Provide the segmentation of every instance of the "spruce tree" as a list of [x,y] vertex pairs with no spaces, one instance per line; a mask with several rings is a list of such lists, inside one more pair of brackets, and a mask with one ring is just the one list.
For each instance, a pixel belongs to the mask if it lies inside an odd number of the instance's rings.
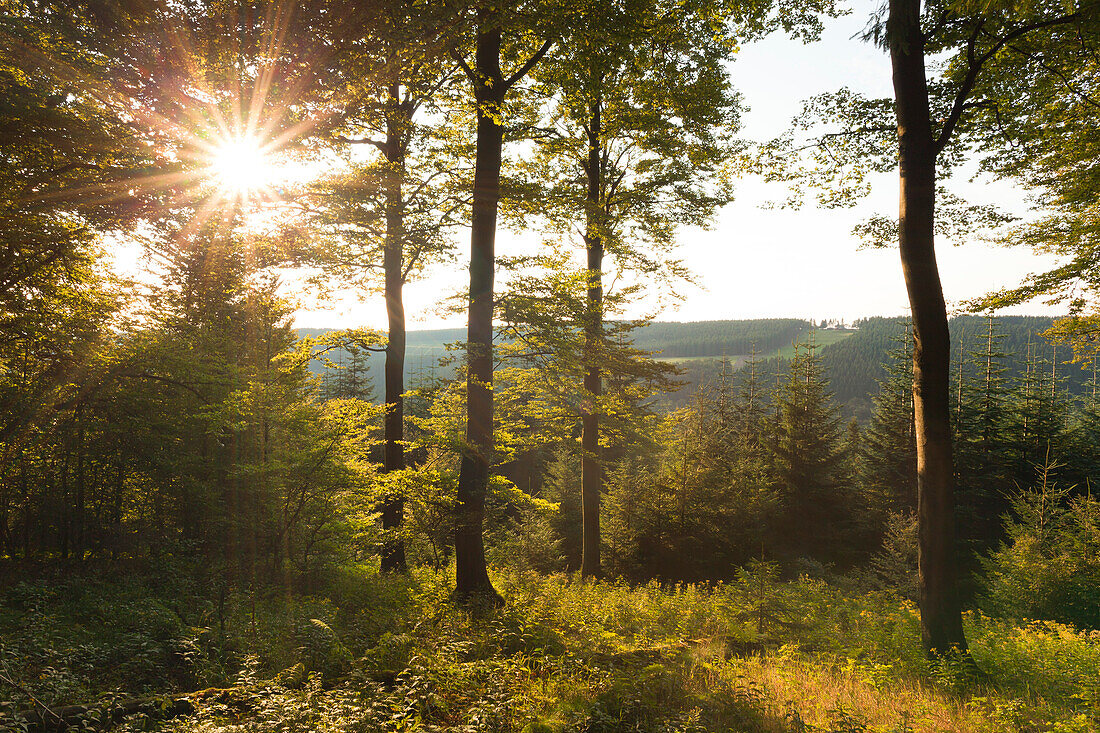
[[1013,457],[1010,440],[1011,418],[1009,407],[1010,392],[1007,376],[1007,355],[1000,346],[1003,337],[997,330],[995,321],[991,316],[987,321],[985,334],[975,340],[961,366],[954,447],[956,470],[958,533],[960,544],[974,552],[989,547],[999,534],[1000,518],[1009,507],[1012,490],[1010,467]]
[[824,561],[834,561],[843,558],[843,542],[850,532],[851,522],[846,515],[850,503],[849,490],[845,483],[845,455],[840,415],[828,389],[815,342],[797,344],[785,377],[776,394],[777,422],[774,443],[777,482],[782,505],[773,542],[782,543],[779,551],[794,557],[804,557]]
[[751,529],[745,534],[753,552],[758,554],[775,514],[778,503],[777,484],[771,452],[769,447],[773,425],[769,421],[760,359],[754,342],[748,359],[740,371],[740,377],[734,405],[734,421],[732,443],[735,459],[734,471],[737,479],[742,500],[748,504],[753,518]]
[[879,382],[879,392],[873,399],[873,411],[867,427],[863,432],[859,453],[859,473],[867,499],[879,521],[885,521],[890,513],[915,511],[917,499],[916,447],[913,417],[912,380],[912,344],[910,331],[907,325],[899,345],[888,354],[887,377]]
[[351,344],[346,351],[345,355],[335,364],[339,368],[326,370],[322,386],[322,396],[326,399],[356,399],[370,402],[373,397],[374,386],[369,367],[369,361],[364,350]]
[[1083,394],[1078,398],[1073,406],[1067,426],[1064,453],[1066,465],[1062,478],[1064,482],[1092,494],[1097,475],[1100,475],[1100,383],[1095,359],[1091,367],[1091,378]]
[[582,523],[579,484],[577,478],[579,474],[578,457],[571,447],[563,444],[556,448],[546,467],[542,497],[558,505],[558,511],[551,520],[551,525],[558,538],[558,547],[565,560],[565,569],[569,571],[579,570],[581,561],[581,529]]
[[[1071,446],[1070,423],[1071,402],[1063,378],[1058,374],[1057,349],[1042,342],[1029,343],[1023,372],[1012,389],[1009,439],[1012,458],[1010,465],[1010,484],[1017,489],[1031,488],[1038,468],[1057,465],[1051,471],[1051,477],[1062,483],[1074,476],[1086,479],[1090,473],[1076,471],[1076,457],[1084,453],[1074,448],[1087,450],[1086,446]],[[1049,361],[1041,357],[1044,351],[1050,356]]]

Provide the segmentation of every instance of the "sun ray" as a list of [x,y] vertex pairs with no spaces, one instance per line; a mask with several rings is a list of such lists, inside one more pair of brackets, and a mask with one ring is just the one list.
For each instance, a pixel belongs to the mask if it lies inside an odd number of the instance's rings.
[[288,38],[295,13],[294,3],[282,1],[269,6],[251,63],[216,84],[197,60],[201,54],[187,28],[169,24],[165,29],[166,52],[183,73],[160,91],[165,93],[163,105],[136,100],[131,89],[118,87],[111,81],[91,76],[64,58],[44,53],[12,38],[13,44],[25,51],[24,57],[55,78],[78,82],[84,93],[131,124],[155,159],[149,168],[111,175],[109,171],[97,181],[82,176],[60,188],[48,187],[38,191],[28,190],[24,204],[39,205],[51,202],[91,206],[147,197],[147,205],[162,207],[166,219],[179,217],[181,232],[189,232],[222,213],[237,224],[259,217],[276,216],[289,188],[315,174],[317,164],[298,159],[286,149],[337,111],[320,107],[302,119],[300,101],[308,96],[329,51],[322,48],[313,49],[299,72],[285,77],[278,61]]

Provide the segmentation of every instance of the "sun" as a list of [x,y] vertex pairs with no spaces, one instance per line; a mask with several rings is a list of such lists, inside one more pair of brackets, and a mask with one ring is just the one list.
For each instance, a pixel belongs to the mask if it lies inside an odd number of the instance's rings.
[[210,173],[225,194],[243,196],[259,192],[271,186],[277,172],[269,150],[257,138],[248,136],[225,138],[211,152]]

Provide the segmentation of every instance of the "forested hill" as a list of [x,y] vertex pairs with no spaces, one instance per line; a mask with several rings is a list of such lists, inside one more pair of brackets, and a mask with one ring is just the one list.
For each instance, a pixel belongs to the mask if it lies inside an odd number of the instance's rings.
[[[950,320],[952,344],[952,378],[971,377],[983,371],[987,355],[991,355],[996,368],[1003,368],[1005,378],[1024,372],[1030,356],[1033,369],[1040,370],[1046,379],[1053,374],[1070,393],[1080,394],[1092,378],[1092,374],[1069,362],[1072,356],[1068,349],[1055,347],[1041,335],[1054,321],[1049,317],[1027,316],[1002,316],[993,319],[991,339],[989,318],[983,316],[958,316]],[[849,338],[825,346],[822,351],[823,363],[836,399],[843,405],[847,414],[862,417],[870,413],[870,396],[877,390],[877,382],[886,377],[887,354],[902,345],[906,330],[906,319],[876,317],[860,321],[856,332]]]
[[[682,368],[684,387],[660,401],[665,408],[686,405],[698,386],[715,377],[724,359],[739,369],[756,349],[765,379],[772,378],[791,352],[793,343],[812,337],[820,347],[830,385],[845,414],[862,418],[869,413],[872,397],[885,375],[889,352],[902,344],[907,322],[901,317],[875,317],[862,320],[848,328],[815,329],[811,321],[796,319],[766,319],[652,323],[637,329],[634,341],[639,348],[654,352]],[[1040,334],[1053,323],[1050,317],[1004,316],[993,319],[993,355],[1009,376],[1023,371],[1029,352],[1034,366],[1065,381],[1070,392],[1080,392],[1092,376],[1069,362],[1068,350],[1057,351]],[[446,375],[452,367],[440,363],[449,353],[445,345],[463,341],[465,328],[409,331],[405,372],[411,385],[419,375]],[[964,373],[974,372],[984,360],[989,344],[989,320],[982,316],[959,316],[950,321],[956,376],[961,362]],[[376,384],[381,384],[382,354],[370,353],[364,363]],[[318,335],[329,329],[298,329],[299,336]],[[332,358],[338,363],[347,363],[347,354],[337,352]]]

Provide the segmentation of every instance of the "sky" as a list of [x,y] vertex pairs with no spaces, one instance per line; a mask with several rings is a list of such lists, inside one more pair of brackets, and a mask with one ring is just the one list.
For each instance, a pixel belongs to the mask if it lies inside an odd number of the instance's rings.
[[[782,317],[854,320],[865,316],[906,314],[908,307],[897,249],[860,250],[850,230],[870,214],[897,215],[897,176],[877,176],[871,194],[857,208],[836,210],[764,208],[763,204],[784,198],[784,187],[748,177],[738,183],[735,201],[720,212],[710,229],[686,228],[678,232],[679,255],[695,275],[695,284],[680,287],[681,302],[658,313],[658,321],[685,321]],[[853,0],[851,15],[829,21],[820,41],[809,45],[777,35],[743,47],[729,70],[749,109],[742,119],[744,137],[764,141],[784,130],[806,97],[847,86],[868,96],[885,97],[892,95],[889,60],[886,52],[852,37],[861,31],[878,1]],[[1053,260],[1019,248],[1002,248],[980,241],[953,243],[939,239],[937,247],[945,295],[951,307],[996,288],[1012,285],[1031,272],[1047,269]],[[466,260],[460,255],[459,260],[404,289],[410,329],[462,326],[463,314],[442,315],[436,305],[441,297],[458,291],[467,279]],[[297,312],[296,325],[311,327],[385,326],[385,314],[380,295],[361,301],[354,293]],[[1023,193],[1004,182],[952,180],[950,189],[969,200],[1022,213],[1026,207]],[[496,250],[505,255],[528,250],[536,238],[500,230]],[[1006,313],[1057,314],[1059,309],[1033,302]],[[468,248],[468,238],[459,239],[460,253]]]

